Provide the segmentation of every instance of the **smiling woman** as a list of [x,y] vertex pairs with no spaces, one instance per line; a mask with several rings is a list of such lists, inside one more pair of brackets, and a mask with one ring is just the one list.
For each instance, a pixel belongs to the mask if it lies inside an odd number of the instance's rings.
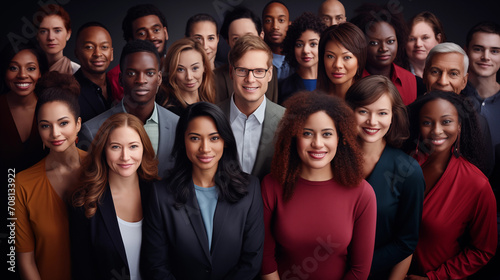
[[77,81],[70,75],[51,72],[42,77],[37,88],[40,92],[35,111],[38,127],[44,146],[50,150],[49,154],[43,159],[32,167],[18,174],[16,184],[16,216],[17,220],[16,235],[16,248],[20,273],[23,279],[71,279],[70,271],[71,267],[69,249],[68,219],[65,201],[75,185],[80,171],[80,163],[86,153],[77,149],[75,143],[81,123],[77,98],[79,87]]
[[141,268],[145,274],[144,279],[253,279],[257,276],[262,259],[262,251],[264,239],[264,229],[262,221],[262,201],[258,179],[241,171],[238,161],[236,143],[229,122],[219,107],[206,102],[199,102],[187,107],[179,119],[173,151],[176,163],[169,177],[162,181],[154,183],[152,192],[145,214]]
[[167,55],[164,60],[165,70],[165,83],[162,84],[162,90],[157,98],[157,102],[179,116],[189,104],[195,103],[201,101],[206,101],[212,103],[215,101],[215,89],[213,73],[210,68],[210,61],[201,44],[193,38],[184,38],[175,42],[168,50]]
[[115,271],[119,271],[131,279],[141,279],[139,269],[139,258],[141,246],[141,236],[143,217],[143,206],[149,194],[151,181],[158,179],[158,161],[148,136],[141,121],[133,115],[124,113],[119,113],[111,116],[103,123],[92,143],[89,154],[82,167],[83,172],[77,188],[72,197],[73,208],[70,208],[70,229],[72,265],[72,279],[112,279]]

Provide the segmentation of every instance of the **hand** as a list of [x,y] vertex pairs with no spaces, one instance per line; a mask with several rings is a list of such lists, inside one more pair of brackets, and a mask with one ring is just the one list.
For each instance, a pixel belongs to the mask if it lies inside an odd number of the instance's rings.
[[406,280],[428,280],[428,277],[423,277],[415,275],[407,275],[405,279]]

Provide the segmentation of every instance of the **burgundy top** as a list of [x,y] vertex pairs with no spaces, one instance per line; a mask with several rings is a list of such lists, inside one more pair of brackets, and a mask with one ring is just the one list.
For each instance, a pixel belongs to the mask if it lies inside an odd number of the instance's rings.
[[282,187],[271,175],[267,175],[262,181],[262,193],[264,205],[264,215],[265,237],[263,263],[261,271],[263,275],[271,273],[277,270],[282,279],[367,279],[371,265],[374,247],[376,220],[376,199],[372,187],[364,180],[356,187],[347,187],[339,184],[332,180],[316,182],[299,178],[296,185],[293,196],[289,201],[285,203],[282,196]]
[[123,87],[120,85],[119,80],[119,74],[121,73],[120,66],[121,65],[118,65],[114,67],[114,68],[107,72],[107,78],[110,83],[111,89],[111,95],[112,93],[113,100],[120,101],[122,100],[124,93]]
[[[391,80],[396,87],[400,94],[405,105],[408,105],[415,101],[417,96],[417,83],[415,75],[410,72],[404,68],[400,67],[393,63],[392,65],[391,74],[392,72]],[[371,75],[365,68],[361,77],[365,77]]]
[[412,269],[421,275],[426,275],[430,280],[439,279],[464,279],[477,271],[488,262],[495,253],[497,240],[496,201],[492,190],[487,178],[479,169],[462,157],[458,158],[452,156],[445,171],[440,179],[425,197],[419,239],[413,259]]

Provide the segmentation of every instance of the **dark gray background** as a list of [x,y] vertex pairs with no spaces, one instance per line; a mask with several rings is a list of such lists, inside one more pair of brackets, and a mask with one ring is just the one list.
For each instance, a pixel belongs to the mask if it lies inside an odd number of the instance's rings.
[[[115,60],[111,66],[117,65],[121,51],[125,43],[122,37],[121,22],[128,8],[139,3],[147,3],[136,0],[111,1],[103,0],[8,0],[0,11],[2,46],[8,43],[7,34],[9,33],[28,38],[32,36],[26,28],[25,21],[31,21],[40,4],[57,3],[63,6],[70,14],[72,21],[72,28],[74,33],[84,23],[88,21],[100,21],[110,29],[113,41]],[[496,0],[458,1],[424,0],[377,0],[373,1],[357,0],[343,1],[348,18],[353,16],[354,11],[361,3],[370,2],[385,4],[389,2],[397,5],[401,8],[406,19],[422,11],[427,10],[436,14],[443,23],[448,40],[463,45],[465,40],[465,35],[470,27],[481,20],[492,20],[500,23],[500,2]],[[177,39],[183,37],[185,25],[188,18],[197,13],[203,12],[211,14],[218,20],[219,26],[222,21],[222,12],[239,4],[245,5],[260,16],[264,6],[269,0],[210,0],[206,1],[194,0],[152,0],[147,2],[157,5],[165,15],[168,23],[169,45]],[[292,20],[303,12],[308,11],[316,12],[322,0],[301,1],[297,0],[283,0],[289,8]],[[73,60],[77,61],[73,54],[75,39],[73,35],[66,47],[64,54]],[[225,51],[226,46],[221,37],[220,46]]]

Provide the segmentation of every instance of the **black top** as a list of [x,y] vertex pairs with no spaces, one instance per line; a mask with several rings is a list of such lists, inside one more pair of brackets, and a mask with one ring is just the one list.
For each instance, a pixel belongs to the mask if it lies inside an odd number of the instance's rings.
[[107,89],[108,97],[107,99],[103,96],[101,87],[100,87],[91,81],[84,75],[82,70],[80,69],[73,75],[79,83],[81,88],[80,93],[78,100],[80,107],[80,116],[82,119],[82,123],[93,118],[98,115],[111,108],[112,104],[112,98],[111,94],[110,81],[107,82]]

